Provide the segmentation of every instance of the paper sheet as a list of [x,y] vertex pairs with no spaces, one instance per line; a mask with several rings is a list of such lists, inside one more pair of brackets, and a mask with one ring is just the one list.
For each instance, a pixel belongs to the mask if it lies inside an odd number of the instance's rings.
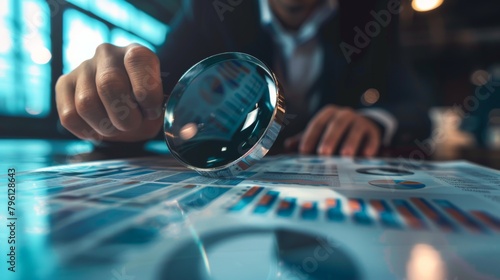
[[[278,233],[286,230],[288,236],[304,234],[316,240],[324,237],[332,247],[341,250],[353,268],[345,268],[354,279],[411,279],[411,264],[418,264],[418,252],[436,257],[434,266],[441,263],[448,279],[474,277],[500,277],[500,267],[494,263],[500,259],[500,172],[465,162],[407,162],[395,159],[381,159],[287,156],[268,157],[236,178],[218,179],[203,177],[181,166],[173,158],[160,157],[96,162],[53,167],[17,175],[18,205],[19,272],[15,277],[36,274],[35,279],[62,279],[70,273],[77,279],[119,279],[115,275],[123,272],[141,279],[165,278],[168,273],[181,273],[182,265],[172,260],[192,258],[190,269],[203,276],[208,267],[215,279],[260,279],[264,267],[271,279],[314,279],[324,262],[312,253],[298,258],[297,265],[284,268],[279,263],[295,263],[272,250],[275,243],[282,247]],[[198,259],[187,254],[193,239],[205,257]],[[4,223],[6,217],[3,211],[0,215]]]

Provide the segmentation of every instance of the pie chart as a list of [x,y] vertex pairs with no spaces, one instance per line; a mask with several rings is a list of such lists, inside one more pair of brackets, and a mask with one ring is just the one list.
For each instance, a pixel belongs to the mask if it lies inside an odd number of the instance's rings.
[[409,190],[420,189],[425,187],[425,184],[418,182],[414,181],[402,180],[372,180],[374,181],[369,181],[369,184],[380,188],[390,189],[405,190]]
[[362,174],[372,175],[385,176],[396,176],[411,175],[415,174],[412,172],[407,170],[394,168],[378,167],[374,167],[370,168],[365,168],[357,169],[356,172]]

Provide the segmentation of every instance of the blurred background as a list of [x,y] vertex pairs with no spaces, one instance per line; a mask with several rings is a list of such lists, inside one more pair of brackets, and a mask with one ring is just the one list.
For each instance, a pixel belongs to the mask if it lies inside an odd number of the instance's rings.
[[0,0],[0,137],[34,137],[57,138],[69,136],[58,123],[54,100],[54,86],[57,79],[61,74],[70,72],[83,61],[92,57],[98,45],[105,42],[123,46],[136,42],[148,47],[154,51],[163,44],[169,29],[168,23],[179,7],[180,1],[173,1],[75,0]]
[[[0,0],[0,138],[71,139],[71,135],[62,128],[58,121],[54,100],[54,84],[59,76],[72,70],[84,60],[92,57],[96,46],[104,42],[125,46],[132,42],[141,43],[154,51],[163,44],[169,29],[169,23],[181,4],[181,0],[93,0]],[[500,0],[404,0],[404,7],[400,18],[401,44],[423,88],[433,94],[436,106],[429,111],[434,124],[434,138],[425,143],[432,147],[432,154],[440,154],[445,158],[450,147],[468,148],[473,147],[482,151],[500,150]]]

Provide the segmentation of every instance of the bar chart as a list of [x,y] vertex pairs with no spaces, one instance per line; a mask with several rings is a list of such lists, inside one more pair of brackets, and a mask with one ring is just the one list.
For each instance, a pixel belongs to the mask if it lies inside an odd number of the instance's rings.
[[392,199],[388,198],[380,199],[353,197],[330,197],[320,200],[303,198],[296,196],[281,193],[279,189],[270,189],[260,186],[248,187],[241,195],[236,196],[235,200],[225,209],[230,213],[240,213],[244,212],[256,216],[275,217],[279,219],[296,219],[304,221],[311,221],[333,223],[351,223],[358,226],[369,227],[378,227],[405,230],[429,230],[433,228],[448,233],[458,233],[463,232],[487,234],[500,233],[500,219],[491,213],[481,210],[465,210],[456,204],[446,199],[434,199],[417,197],[399,198]]

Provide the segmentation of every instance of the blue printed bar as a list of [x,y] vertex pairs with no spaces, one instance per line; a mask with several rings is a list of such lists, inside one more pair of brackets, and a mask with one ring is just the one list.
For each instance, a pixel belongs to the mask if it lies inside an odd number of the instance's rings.
[[460,224],[474,232],[484,232],[485,228],[481,226],[478,222],[470,217],[463,211],[449,201],[440,199],[432,200],[443,209],[447,214],[453,218]]
[[229,188],[208,186],[194,192],[183,198],[179,201],[179,205],[186,213],[195,210],[199,210],[205,207],[211,203],[229,190]]
[[317,202],[306,202],[302,204],[301,211],[301,215],[302,219],[307,220],[313,220],[317,219],[318,215],[318,211]]
[[413,229],[423,229],[428,227],[423,219],[423,218],[407,201],[399,199],[394,199],[393,203],[396,209],[403,218],[408,227],[412,228]]
[[382,200],[370,200],[370,204],[375,211],[376,211],[383,226],[389,227],[392,228],[400,228],[402,227],[398,221],[393,210],[390,207],[386,201]]
[[114,169],[112,169],[108,171],[104,170],[100,170],[92,171],[84,173],[76,174],[80,177],[85,178],[97,178],[111,176],[120,175],[128,171],[124,171],[120,169],[116,170]]
[[106,178],[117,179],[125,179],[133,177],[136,177],[148,174],[155,172],[155,170],[142,170],[140,169],[133,172],[127,173],[123,173],[109,176]]
[[254,213],[263,214],[267,212],[273,205],[277,199],[279,195],[279,192],[275,191],[268,191],[259,201],[256,206],[254,210]]
[[415,198],[415,197],[410,199],[423,213],[441,229],[445,231],[457,231],[458,229],[451,221],[442,214],[432,205],[429,202],[422,198]]
[[228,211],[240,211],[253,201],[262,190],[264,188],[255,186],[251,188],[244,194],[243,194],[237,202],[228,208]]
[[[160,202],[167,201],[184,194],[191,191],[192,189],[196,187],[196,185],[186,185],[185,187],[172,189],[167,192],[161,192],[161,193],[150,196],[147,197],[141,200],[138,200],[134,201],[134,204],[146,206],[149,205],[153,205]],[[164,185],[164,187],[167,187],[171,185],[169,185]]]
[[341,208],[341,200],[339,199],[327,198],[325,202],[326,204],[326,214],[328,219],[334,221],[341,221],[345,220],[345,216]]
[[109,227],[126,219],[132,216],[137,214],[137,212],[132,210],[124,209],[109,209],[104,211],[69,224],[57,230],[52,233],[53,238],[56,242],[63,243],[70,242],[88,235],[96,231],[101,230],[106,227]]
[[484,211],[478,211],[474,210],[476,211],[471,211],[470,214],[475,217],[483,223],[488,226],[492,229],[500,232],[500,219],[499,219]]
[[199,175],[195,172],[182,172],[180,173],[174,174],[164,178],[155,181],[160,182],[167,182],[176,183],[181,182],[185,180],[190,179]]
[[277,213],[278,216],[284,217],[288,217],[292,216],[294,211],[296,207],[296,198],[285,198],[281,200],[278,206]]
[[373,222],[368,213],[364,201],[361,199],[354,199],[352,198],[348,200],[348,204],[352,214],[353,221],[359,224],[365,225],[369,225],[373,223]]
[[138,197],[152,192],[163,188],[168,187],[168,185],[151,183],[146,183],[148,184],[144,184],[140,185],[114,193],[112,193],[106,196],[107,197],[126,199],[128,199]]

